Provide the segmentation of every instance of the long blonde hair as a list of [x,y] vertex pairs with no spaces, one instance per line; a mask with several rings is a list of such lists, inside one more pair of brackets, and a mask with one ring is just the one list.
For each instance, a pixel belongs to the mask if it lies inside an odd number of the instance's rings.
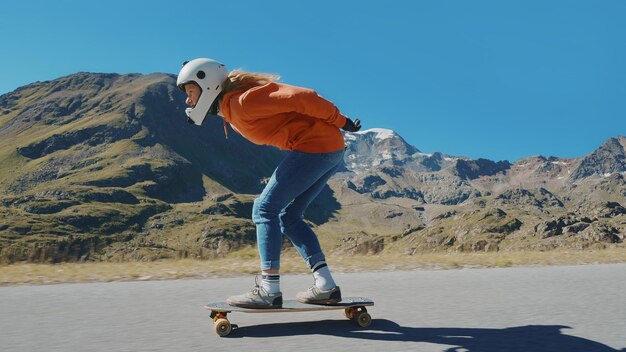
[[255,72],[246,72],[238,69],[230,72],[227,78],[223,84],[223,88],[222,90],[223,94],[238,90],[245,90],[279,80],[280,76],[276,74],[261,73]]

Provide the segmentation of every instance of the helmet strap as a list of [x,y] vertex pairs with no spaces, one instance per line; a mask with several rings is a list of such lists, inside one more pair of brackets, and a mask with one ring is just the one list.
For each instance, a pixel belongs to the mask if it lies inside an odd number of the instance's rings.
[[208,111],[209,114],[214,115],[218,115],[219,111],[220,111],[219,106],[223,96],[223,92],[220,92],[213,102]]

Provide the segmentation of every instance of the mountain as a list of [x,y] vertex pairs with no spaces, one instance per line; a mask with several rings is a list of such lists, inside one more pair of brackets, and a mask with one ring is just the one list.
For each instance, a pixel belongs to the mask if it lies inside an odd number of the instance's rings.
[[[521,159],[512,164],[507,161],[473,160],[467,158],[436,153],[426,154],[408,146],[401,137],[391,131],[371,130],[347,136],[349,151],[357,151],[359,157],[347,157],[346,171],[335,176],[343,182],[330,182],[342,205],[346,202],[342,196],[350,192],[361,197],[363,203],[371,201],[386,205],[395,204],[401,207],[393,212],[394,216],[411,214],[413,218],[422,220],[422,225],[407,222],[405,232],[394,229],[396,235],[388,246],[389,250],[402,251],[409,254],[427,250],[446,250],[468,251],[534,249],[547,250],[561,248],[596,248],[622,243],[626,237],[626,218],[623,206],[626,200],[626,189],[624,161],[625,137],[620,136],[610,139],[586,157],[568,159],[538,156]],[[377,151],[377,155],[358,153],[362,150]],[[393,146],[392,150],[411,151],[399,153],[388,150],[386,146]]]
[[[138,260],[178,257],[212,258],[255,244],[255,229],[250,217],[252,202],[285,153],[274,148],[254,145],[232,131],[225,138],[223,122],[215,117],[200,127],[185,123],[184,96],[175,86],[175,77],[167,74],[138,75],[79,73],[49,81],[30,84],[0,97],[0,262],[8,263],[17,261]],[[626,234],[625,136],[613,137],[587,156],[570,159],[536,156],[509,162],[421,152],[392,130],[375,129],[345,134],[347,152],[344,166],[305,214],[327,250],[341,254],[374,254],[384,251],[411,254],[434,250],[467,251],[573,248],[597,248],[621,244]]]
[[346,167],[351,171],[357,173],[370,170],[372,167],[387,166],[401,166],[417,157],[421,154],[419,150],[409,144],[393,131],[385,129],[372,129],[353,133],[344,133],[346,144],[346,152],[347,158]]
[[[209,207],[212,199],[230,197],[228,202],[237,203],[234,194],[253,194],[262,189],[262,179],[270,176],[282,154],[273,148],[255,146],[232,132],[226,140],[221,121],[214,118],[201,127],[188,125],[184,113],[184,95],[175,87],[175,77],[165,74],[131,75],[79,73],[51,81],[34,83],[0,97],[0,202],[1,206],[0,233],[1,256],[5,261],[22,260],[55,260],[76,259],[129,240],[135,240],[153,218],[177,211],[179,205],[199,202]],[[238,236],[250,236],[249,223],[241,226]]]
[[589,155],[582,158],[576,168],[571,174],[572,180],[579,180],[593,176],[599,176],[608,177],[614,174],[622,174],[626,173],[626,137],[620,136],[608,140],[594,152]]

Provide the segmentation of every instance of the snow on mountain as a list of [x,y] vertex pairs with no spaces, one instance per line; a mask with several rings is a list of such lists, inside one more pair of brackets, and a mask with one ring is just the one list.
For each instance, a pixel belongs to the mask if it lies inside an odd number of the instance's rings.
[[346,159],[346,167],[351,171],[358,173],[369,170],[373,167],[385,165],[400,165],[411,158],[414,154],[421,153],[418,149],[410,145],[401,137],[392,130],[378,128],[374,128],[354,133],[344,133],[347,148]]
[[378,128],[373,128],[355,133],[344,133],[347,150],[345,160],[346,168],[353,173],[358,174],[371,171],[375,168],[382,167],[400,167],[418,172],[424,172],[437,171],[454,162],[460,158],[445,155],[438,153],[424,153],[415,147],[409,144],[399,135],[394,131],[388,129]]
[[373,128],[368,130],[356,132],[356,134],[375,134],[375,138],[379,140],[390,139],[394,138],[398,136],[394,131],[387,129],[377,128]]

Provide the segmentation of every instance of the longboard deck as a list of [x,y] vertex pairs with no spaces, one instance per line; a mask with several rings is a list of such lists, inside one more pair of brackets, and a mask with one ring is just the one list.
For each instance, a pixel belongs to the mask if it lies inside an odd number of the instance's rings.
[[284,300],[282,308],[272,308],[268,309],[262,308],[245,308],[228,305],[226,302],[215,302],[207,304],[205,308],[214,312],[221,312],[226,313],[233,312],[256,313],[275,313],[294,312],[313,311],[334,310],[343,309],[351,307],[358,307],[373,306],[374,302],[370,299],[361,297],[344,297],[340,303],[325,305],[307,304],[301,303],[295,300]]
[[264,309],[258,308],[256,309],[237,307],[229,305],[225,302],[216,302],[207,304],[205,308],[211,311],[211,318],[215,325],[215,331],[221,337],[229,335],[233,329],[239,328],[236,324],[231,324],[227,317],[230,312],[257,313],[273,313],[296,312],[334,310],[344,310],[344,315],[361,327],[368,327],[372,321],[371,317],[367,311],[366,307],[375,305],[371,299],[360,297],[345,297],[342,301],[336,304],[326,305],[303,304],[295,300],[284,300],[282,308],[270,309]]

